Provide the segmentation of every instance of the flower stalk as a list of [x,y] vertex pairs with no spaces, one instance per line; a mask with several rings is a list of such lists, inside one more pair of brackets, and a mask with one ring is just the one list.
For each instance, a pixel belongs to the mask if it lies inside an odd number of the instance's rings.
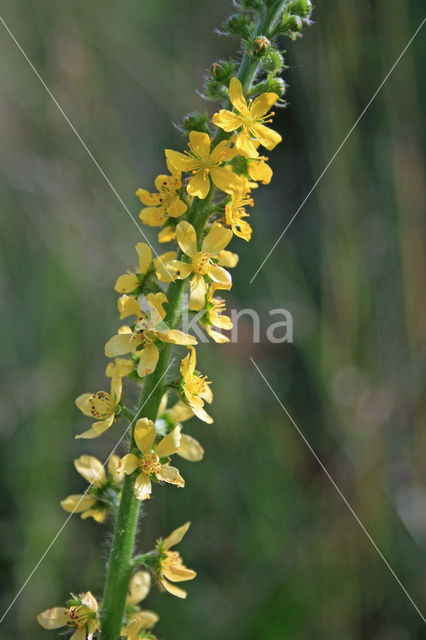
[[[229,290],[233,283],[228,269],[237,265],[238,256],[226,248],[234,236],[249,240],[252,232],[245,207],[253,204],[250,192],[259,183],[268,184],[273,173],[258,148],[274,149],[282,137],[268,126],[274,114],[269,109],[280,101],[286,87],[279,76],[285,64],[276,39],[282,34],[294,39],[300,34],[299,24],[308,23],[312,8],[310,0],[240,0],[239,11],[226,22],[227,34],[239,37],[244,51],[238,70],[234,60],[213,63],[206,87],[206,98],[221,102],[221,108],[209,121],[208,114],[191,114],[184,119],[183,129],[190,135],[186,152],[165,150],[166,162],[170,175],[159,175],[155,182],[157,194],[139,188],[137,194],[144,206],[139,216],[146,225],[163,227],[158,236],[160,242],[175,243],[175,249],[153,259],[151,248],[140,241],[136,246],[140,266],[118,277],[115,288],[120,295],[118,302],[119,317],[127,322],[105,345],[105,354],[112,360],[105,371],[111,382],[111,393],[102,391],[80,395],[75,403],[83,413],[95,419],[90,429],[77,436],[84,439],[97,438],[112,428],[117,419],[129,420],[129,450],[121,460],[116,456],[106,472],[98,459],[83,455],[75,462],[77,470],[91,483],[87,496],[70,496],[61,503],[63,507],[103,523],[109,510],[114,511],[119,497],[102,601],[98,603],[89,591],[73,598],[69,609],[53,608],[38,615],[39,623],[50,630],[65,624],[74,628],[73,640],[90,640],[99,631],[101,640],[153,638],[151,630],[158,620],[157,613],[139,610],[138,604],[149,592],[152,576],[159,589],[180,598],[186,598],[186,592],[174,583],[193,579],[196,573],[185,566],[175,547],[187,532],[189,522],[176,529],[164,540],[160,538],[153,550],[134,555],[141,501],[148,500],[158,484],[183,488],[185,482],[178,469],[169,463],[175,454],[190,462],[201,461],[204,452],[200,443],[183,431],[182,423],[194,416],[208,424],[214,421],[205,408],[213,399],[210,382],[196,370],[196,338],[179,330],[187,289],[189,311],[204,311],[200,325],[216,343],[230,341],[220,330],[232,328],[232,322],[225,314],[225,300],[213,297],[217,290]],[[123,377],[143,385],[137,410],[133,412],[122,403]],[[186,355],[181,359],[179,377],[170,379],[168,373],[176,358],[174,345],[187,348]],[[169,395],[177,396],[177,403],[169,407]],[[141,564],[147,571],[133,573]]]

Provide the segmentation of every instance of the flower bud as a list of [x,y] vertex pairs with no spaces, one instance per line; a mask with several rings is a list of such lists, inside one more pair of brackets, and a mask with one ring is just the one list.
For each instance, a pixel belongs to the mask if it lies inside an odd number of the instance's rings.
[[282,26],[283,30],[287,32],[296,33],[301,31],[303,27],[303,23],[301,18],[297,15],[284,14],[282,20]]
[[312,4],[310,0],[293,0],[290,5],[289,8],[291,14],[298,16],[303,19],[309,18],[311,14],[313,9]]
[[210,77],[206,85],[206,94],[208,99],[216,101],[228,98],[227,88],[222,82],[218,82],[212,77]]
[[263,69],[267,72],[274,73],[278,73],[282,70],[284,63],[284,59],[281,53],[276,49],[271,47],[267,54],[263,57],[261,62]]
[[217,81],[222,82],[228,86],[231,78],[234,74],[235,70],[235,64],[233,60],[225,61],[227,60],[219,60],[211,65],[211,71],[212,75]]
[[265,82],[266,86],[266,91],[275,93],[282,97],[286,93],[287,85],[284,80],[280,77],[270,77],[268,76]]
[[246,15],[238,14],[232,14],[226,22],[226,27],[230,35],[233,35],[245,39],[249,39],[251,35],[251,29],[252,23],[250,17]]
[[248,49],[251,55],[255,57],[262,58],[268,53],[271,47],[270,41],[264,36],[260,35],[248,43]]
[[185,116],[182,122],[182,129],[188,132],[193,131],[198,131],[206,133],[209,133],[208,126],[208,122],[209,118],[208,113],[195,111],[190,113]]

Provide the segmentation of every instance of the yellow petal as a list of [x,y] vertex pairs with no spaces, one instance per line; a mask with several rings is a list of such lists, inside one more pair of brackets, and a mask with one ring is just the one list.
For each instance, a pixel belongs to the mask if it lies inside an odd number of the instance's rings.
[[256,124],[253,126],[253,130],[257,138],[260,142],[266,149],[271,150],[279,143],[280,143],[282,139],[281,135],[272,129],[260,124]]
[[222,284],[228,286],[232,283],[232,279],[230,273],[223,268],[217,265],[213,265],[209,270],[209,275],[214,282],[217,282]]
[[105,348],[105,355],[108,357],[113,357],[123,355],[133,351],[133,345],[132,341],[133,335],[130,333],[125,333],[121,334],[118,334],[114,336],[106,343]]
[[166,538],[164,540],[162,545],[165,550],[169,550],[169,549],[177,544],[182,540],[189,528],[191,523],[188,522],[176,529]]
[[74,461],[74,465],[79,474],[96,487],[102,487],[106,482],[106,473],[103,465],[96,457],[88,455],[82,455]]
[[159,204],[159,194],[152,194],[147,191],[147,190],[140,188],[136,191],[136,194],[139,198],[142,203],[148,206],[155,206]]
[[[162,291],[157,293],[149,293],[146,297],[151,313],[151,320],[154,324],[158,324],[166,316],[166,312],[162,306],[168,302],[167,297]],[[158,315],[158,322],[155,322],[154,315]]]
[[170,456],[175,453],[179,449],[181,437],[181,432],[180,427],[176,427],[158,443],[155,452],[160,458]]
[[145,571],[137,571],[132,577],[129,584],[128,594],[126,598],[126,604],[134,605],[140,602],[145,599],[149,592],[151,587],[151,577],[149,572]]
[[[173,280],[173,276],[170,270],[167,265],[172,260],[176,257],[176,252],[172,250],[171,252],[167,252],[155,258],[153,262],[157,277],[162,282],[170,282]],[[162,230],[165,231],[167,228]]]
[[119,471],[126,474],[130,474],[134,472],[139,466],[140,462],[139,458],[133,454],[126,454],[121,460],[119,466]]
[[139,361],[137,370],[140,377],[143,377],[152,373],[156,368],[159,357],[159,353],[158,349],[154,343],[150,343],[144,348],[140,352],[141,356]]
[[258,158],[259,154],[256,147],[258,146],[246,131],[241,131],[235,139],[235,146],[238,152],[242,155],[247,158]]
[[211,186],[209,177],[209,173],[205,170],[199,170],[193,176],[190,180],[187,186],[187,191],[191,196],[200,198],[201,199],[205,199],[209,192]]
[[109,475],[112,476],[113,483],[116,485],[120,484],[123,478],[123,471],[119,470],[121,461],[119,456],[113,453],[109,459],[107,465]]
[[182,565],[166,564],[162,570],[162,574],[169,580],[173,582],[179,582],[191,580],[197,576],[196,572]]
[[250,110],[251,115],[253,120],[257,120],[267,113],[272,106],[276,103],[279,98],[277,94],[271,92],[262,94],[255,99],[252,104]]
[[220,110],[219,112],[214,114],[212,118],[212,123],[227,132],[231,132],[236,130],[242,126],[242,121],[241,116],[227,110]]
[[122,378],[117,376],[111,379],[111,396],[113,401],[114,407],[119,403],[121,397],[122,391]]
[[42,627],[49,630],[58,628],[66,625],[69,619],[67,614],[69,610],[62,607],[56,607],[45,611],[41,613],[37,616],[37,620]]
[[158,242],[161,243],[170,242],[174,240],[176,235],[174,226],[166,226],[159,232],[157,238],[158,238]]
[[226,140],[219,143],[213,150],[210,157],[210,161],[214,163],[220,163],[229,160],[235,156],[236,152],[234,148],[228,146],[228,141]]
[[130,315],[137,315],[138,317],[143,315],[141,308],[136,298],[127,295],[123,295],[118,298],[117,304],[118,310],[120,313],[120,319],[124,319]]
[[156,337],[165,342],[178,345],[196,345],[197,341],[195,337],[189,334],[187,334],[179,330],[171,329],[170,330],[156,331]]
[[97,523],[101,524],[105,521],[108,511],[107,507],[100,507],[95,509],[89,509],[81,514],[81,517],[83,520],[92,517]]
[[196,352],[193,346],[187,346],[190,352],[181,362],[180,371],[185,380],[189,375],[192,375],[196,365]]
[[149,629],[153,627],[159,620],[159,616],[155,612],[144,610],[132,615],[125,629],[121,634],[127,637],[127,640],[138,640],[140,637],[140,631],[143,629]]
[[251,179],[260,182],[265,185],[269,184],[271,181],[273,173],[272,170],[267,163],[259,159],[249,162],[248,167],[248,172]]
[[82,394],[76,398],[75,403],[78,408],[82,411],[84,415],[91,417],[93,417],[92,412],[92,408],[89,399],[94,395],[90,393],[84,393],[86,394]]
[[193,170],[198,164],[196,160],[187,155],[170,149],[166,149],[165,152],[166,158],[168,162],[176,171],[189,172]]
[[232,252],[227,250],[221,250],[216,256],[219,265],[225,267],[232,268],[236,266],[238,262],[239,258],[238,254]]
[[136,274],[132,274],[128,273],[130,274],[125,274],[120,276],[117,280],[115,286],[115,290],[120,293],[130,293],[136,289],[139,285],[139,281]]
[[203,159],[207,159],[210,153],[211,141],[209,135],[205,133],[196,131],[191,131],[189,137],[190,145],[191,149],[195,152],[197,156]]
[[140,451],[144,454],[151,452],[152,448],[155,438],[156,432],[154,423],[150,420],[146,418],[142,418],[136,421],[134,433],[134,438],[137,445]]
[[134,484],[134,492],[137,499],[142,500],[150,499],[152,488],[151,482],[148,476],[144,473],[140,473],[137,477]]
[[245,97],[244,97],[241,83],[236,77],[232,77],[230,83],[228,93],[231,102],[236,109],[242,114],[247,113],[247,103]]
[[[86,627],[80,626],[74,632],[70,637],[69,640],[86,640],[87,636],[86,631]],[[91,640],[90,637],[89,640]]]
[[241,184],[241,178],[235,174],[231,171],[223,167],[212,167],[210,171],[211,178],[215,185],[221,190],[227,193],[231,194],[234,190],[239,188]]
[[197,251],[197,238],[196,233],[194,227],[190,223],[185,221],[181,221],[176,228],[176,235],[179,246],[183,252],[187,255],[192,258],[196,255]]
[[167,209],[167,214],[172,217],[176,218],[185,213],[187,209],[187,206],[177,195],[171,202],[168,208]]
[[213,424],[213,418],[205,411],[203,407],[196,406],[194,405],[193,407],[194,413],[199,419],[209,424]]
[[111,362],[107,365],[105,375],[110,378],[115,377],[123,377],[129,375],[133,371],[134,367],[134,363],[130,360],[122,358],[116,358],[114,362]]
[[136,244],[135,248],[137,252],[139,260],[139,264],[141,273],[145,274],[150,266],[152,259],[152,254],[151,249],[149,245],[143,242],[140,242]]
[[190,285],[189,310],[200,310],[204,307],[205,303],[205,297],[207,289],[206,283],[202,275],[198,274],[195,274],[192,279]]
[[173,275],[177,279],[184,279],[189,276],[193,272],[193,268],[191,263],[185,263],[179,260],[172,260],[166,264],[169,270]]
[[225,227],[218,223],[214,223],[211,228],[209,232],[203,241],[202,246],[203,251],[207,252],[212,256],[214,256],[221,251],[228,245],[232,238],[232,232],[230,229],[226,229]]
[[86,510],[91,508],[96,502],[96,498],[92,496],[88,495],[80,494],[73,494],[68,496],[60,502],[62,508],[68,512],[75,513],[80,513]]
[[177,454],[183,458],[188,461],[195,462],[202,460],[204,454],[204,450],[200,443],[194,438],[186,434],[181,435],[180,445]]
[[111,427],[114,421],[114,414],[113,414],[105,420],[93,423],[92,428],[76,436],[76,440],[81,438],[86,439],[91,439],[99,437],[103,433]]
[[187,404],[180,400],[169,410],[168,415],[169,419],[174,423],[178,423],[183,422],[189,419],[193,416],[193,412],[191,408]]
[[168,217],[163,207],[146,207],[139,212],[139,217],[143,223],[147,225],[152,227],[161,226],[167,221]]
[[185,486],[185,482],[178,470],[174,467],[167,465],[162,465],[161,471],[156,473],[156,478],[167,483],[173,484],[181,488]]
[[218,344],[222,344],[230,342],[230,339],[226,336],[219,332],[214,330],[211,326],[208,325],[204,327],[209,336]]
[[184,590],[179,588],[165,579],[163,579],[165,578],[161,579],[161,583],[165,590],[167,591],[171,594],[184,600],[187,596],[187,592]]

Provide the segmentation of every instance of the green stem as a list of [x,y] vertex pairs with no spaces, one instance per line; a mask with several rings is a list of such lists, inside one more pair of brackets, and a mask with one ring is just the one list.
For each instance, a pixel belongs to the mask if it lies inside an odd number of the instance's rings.
[[[129,580],[135,565],[132,558],[138,521],[140,502],[135,498],[133,488],[133,478],[129,474],[124,481],[121,499],[114,530],[113,540],[108,562],[102,609],[101,640],[117,640],[120,634]],[[164,390],[163,380],[170,365],[171,345],[165,344],[162,349],[155,372],[146,378],[138,410],[132,425],[131,452],[135,445],[133,437],[134,423],[139,417],[146,417],[152,421],[156,420],[159,406]],[[165,321],[170,328],[175,328],[180,322],[182,311],[182,298],[187,285],[186,279],[169,284],[167,292],[168,303]],[[205,201],[195,201],[192,206],[188,218],[195,228],[199,239],[209,217],[210,204],[214,191],[213,185]],[[257,34],[268,36],[274,27],[287,0],[278,0],[271,5],[258,25]],[[248,90],[256,75],[260,63],[246,52],[243,57],[238,76],[246,92]],[[216,145],[221,140],[230,136],[219,129],[212,144]]]

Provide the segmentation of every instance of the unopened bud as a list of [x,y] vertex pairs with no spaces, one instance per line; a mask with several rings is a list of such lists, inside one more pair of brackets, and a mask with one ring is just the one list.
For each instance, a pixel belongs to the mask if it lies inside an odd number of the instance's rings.
[[226,23],[226,27],[229,33],[232,35],[240,37],[244,39],[249,39],[251,34],[251,26],[252,22],[249,16],[240,14],[234,14],[229,17]]
[[235,64],[233,60],[225,61],[227,60],[219,60],[211,65],[211,71],[212,75],[217,81],[222,82],[227,85],[229,85],[229,82],[235,71]]
[[261,62],[263,69],[267,72],[274,73],[278,73],[282,70],[284,63],[284,59],[281,53],[276,49],[271,47],[267,54],[263,57]]
[[182,127],[186,132],[194,131],[198,131],[206,133],[209,133],[208,126],[208,120],[209,118],[208,113],[195,111],[190,113],[185,116],[182,122]]
[[284,14],[282,21],[282,26],[283,30],[289,32],[296,33],[301,31],[303,27],[303,23],[301,18],[297,15]]
[[248,49],[250,54],[256,57],[263,58],[263,56],[267,55],[271,47],[271,44],[267,37],[261,35],[256,38],[252,40],[248,43]]
[[289,7],[290,13],[294,15],[298,16],[303,19],[309,18],[311,14],[313,9],[312,4],[310,0],[293,0]]

